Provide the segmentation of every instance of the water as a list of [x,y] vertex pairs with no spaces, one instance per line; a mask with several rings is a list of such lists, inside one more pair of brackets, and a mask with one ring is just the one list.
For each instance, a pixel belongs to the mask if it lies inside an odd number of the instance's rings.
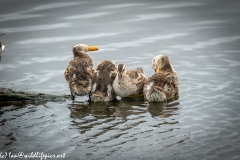
[[31,91],[61,95],[69,93],[68,87],[63,75],[68,63],[72,57],[71,47],[78,43],[99,46],[100,51],[89,53],[93,59],[95,67],[102,60],[110,59],[118,63],[123,63],[129,68],[143,67],[146,77],[151,76],[154,72],[151,67],[151,61],[157,54],[164,53],[168,55],[172,64],[178,75],[180,87],[180,100],[167,104],[161,104],[157,103],[149,104],[143,101],[118,100],[118,102],[94,104],[81,103],[87,100],[87,97],[77,97],[78,104],[74,104],[69,100],[62,102],[53,102],[30,104],[11,102],[6,103],[0,102],[0,138],[0,152],[15,153],[22,152],[26,154],[32,152],[42,152],[46,154],[61,154],[65,153],[66,159],[216,159],[240,159],[240,91],[239,87],[240,81],[240,28],[240,2],[236,0],[204,0],[192,1],[188,0],[160,1],[127,0],[117,1],[106,0],[78,1],[38,1],[25,0],[20,3],[15,0],[0,0],[0,34],[7,34],[0,37],[0,41],[6,46],[0,64],[0,86],[17,90]]

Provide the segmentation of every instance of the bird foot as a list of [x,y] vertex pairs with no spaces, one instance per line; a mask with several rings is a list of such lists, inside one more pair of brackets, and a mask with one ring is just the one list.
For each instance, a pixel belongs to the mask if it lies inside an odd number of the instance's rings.
[[72,93],[71,91],[71,100],[73,100],[74,102],[75,98],[75,97]]

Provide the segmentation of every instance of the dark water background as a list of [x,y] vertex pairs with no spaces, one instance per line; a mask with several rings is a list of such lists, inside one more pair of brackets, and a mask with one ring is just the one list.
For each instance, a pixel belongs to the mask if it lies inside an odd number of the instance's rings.
[[[19,1],[15,0],[0,0],[0,33],[7,34],[0,37],[0,41],[6,46],[0,64],[0,87],[10,88],[16,90],[30,91],[62,95],[69,94],[68,86],[63,75],[65,69],[72,56],[71,47],[79,42],[89,45],[99,45],[100,51],[89,53],[93,59],[95,67],[102,60],[110,59],[118,63],[123,63],[129,68],[143,67],[147,78],[154,73],[151,67],[151,60],[157,55],[163,53],[168,55],[172,64],[178,75],[180,86],[180,99],[170,104],[148,103],[141,101],[120,100],[114,103],[84,104],[74,104],[69,100],[62,102],[51,102],[39,104],[6,103],[0,102],[0,151],[16,153],[42,152],[53,154],[60,154],[65,153],[67,159],[183,159],[200,160],[207,159],[240,159],[240,34],[240,1],[236,0],[160,0],[137,0],[83,0],[79,1],[47,0],[36,1],[28,0]],[[88,97],[78,97],[77,101],[85,101]]]

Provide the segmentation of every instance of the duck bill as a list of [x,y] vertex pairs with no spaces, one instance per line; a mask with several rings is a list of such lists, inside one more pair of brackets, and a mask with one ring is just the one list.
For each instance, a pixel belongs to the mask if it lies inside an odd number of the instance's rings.
[[160,68],[158,68],[154,71],[157,73],[159,73],[161,71]]
[[118,84],[121,84],[122,82],[122,74],[118,74]]
[[95,51],[99,49],[98,46],[88,46],[88,51]]

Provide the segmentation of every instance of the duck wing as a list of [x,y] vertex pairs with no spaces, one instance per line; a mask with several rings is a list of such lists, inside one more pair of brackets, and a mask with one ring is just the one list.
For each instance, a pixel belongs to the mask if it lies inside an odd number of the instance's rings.
[[150,87],[146,87],[149,93],[153,92],[154,90],[160,93],[161,93],[165,94],[167,101],[173,100],[174,99],[178,99],[178,84],[177,77],[174,75],[168,72],[166,73],[157,73],[152,76],[153,77],[148,78],[146,85]]
[[93,84],[91,92],[91,99],[96,102],[99,101],[110,101],[114,99],[115,98],[115,94],[112,88],[112,84],[116,76],[116,66],[110,61],[103,61],[97,66],[95,71],[94,74]]
[[128,69],[127,74],[130,78],[131,79],[133,80],[136,85],[141,84],[141,85],[145,83],[146,79],[146,77],[144,75],[142,68],[138,68],[137,70],[129,70]]
[[85,60],[74,60],[74,59],[70,61],[68,66],[64,73],[65,77],[65,78],[69,84],[70,87],[72,87],[75,85],[77,86],[78,90],[86,90],[86,88],[90,88],[88,87],[92,85],[92,80],[94,76],[93,72],[94,72],[92,64]]

